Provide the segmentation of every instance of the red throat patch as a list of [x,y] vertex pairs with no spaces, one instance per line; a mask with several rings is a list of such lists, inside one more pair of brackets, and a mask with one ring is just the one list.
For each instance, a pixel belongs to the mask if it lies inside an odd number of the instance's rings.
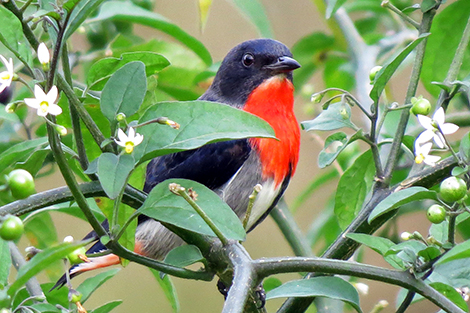
[[268,122],[274,130],[276,136],[279,140],[267,138],[249,138],[250,142],[259,154],[263,170],[263,178],[273,178],[277,187],[288,175],[292,175],[295,171],[298,160],[300,141],[300,131],[299,126],[293,111],[294,98],[293,93],[294,89],[292,83],[283,75],[279,75],[265,81],[252,92],[247,100],[244,110],[257,116]]

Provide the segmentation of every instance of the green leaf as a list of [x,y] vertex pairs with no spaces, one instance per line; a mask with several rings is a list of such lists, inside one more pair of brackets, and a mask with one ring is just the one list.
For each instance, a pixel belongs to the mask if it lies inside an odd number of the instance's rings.
[[80,0],[73,10],[70,16],[69,22],[66,30],[64,34],[64,40],[68,39],[72,35],[91,13],[95,11],[100,5],[104,0]]
[[202,261],[204,258],[200,250],[196,246],[192,245],[185,245],[174,248],[165,256],[164,262],[178,267],[185,267],[194,263]]
[[184,199],[172,193],[168,187],[170,183],[175,183],[179,184],[187,190],[191,188],[196,192],[198,196],[196,202],[226,237],[232,239],[240,241],[245,239],[245,231],[238,217],[226,203],[215,193],[203,185],[193,181],[182,179],[169,179],[159,184],[152,189],[144,203],[138,212],[162,222],[168,223],[184,229],[205,235],[216,236],[206,223]]
[[377,102],[380,96],[386,85],[399,66],[405,59],[415,48],[417,45],[429,35],[427,32],[426,34],[422,34],[416,39],[405,47],[393,60],[382,68],[376,75],[373,87],[370,92],[370,96],[373,101]]
[[109,19],[115,21],[122,21],[134,23],[139,23],[159,30],[171,36],[185,45],[195,53],[209,66],[212,64],[212,59],[206,47],[198,40],[184,31],[179,27],[164,17],[158,14],[144,9],[129,2],[114,1],[110,1],[103,4],[98,15],[88,22],[96,22]]
[[373,236],[372,235],[357,233],[350,233],[345,236],[352,239],[353,240],[370,248],[378,253],[383,256],[386,261],[395,268],[400,269],[404,269],[402,261],[395,255],[385,255],[391,247],[395,246],[395,243],[390,240],[386,238]]
[[418,252],[418,256],[423,257],[426,262],[434,259],[440,255],[441,255],[440,249],[434,246],[429,246],[424,249]]
[[[61,313],[63,312],[53,305],[49,303],[35,303],[33,304],[25,307],[35,310],[32,312],[51,313]],[[22,312],[25,310],[21,309],[20,311]]]
[[169,275],[164,275],[163,278],[160,274],[160,272],[153,269],[150,269],[152,273],[162,289],[170,304],[174,313],[176,313],[180,312],[180,306],[177,294],[176,289]]
[[324,53],[333,48],[335,41],[334,37],[325,34],[321,32],[315,32],[304,37],[297,41],[291,49],[294,57],[301,65],[301,67],[295,71],[295,76],[294,83],[296,90],[301,90],[301,88],[310,78],[323,61]]
[[145,66],[145,71],[147,77],[155,74],[171,64],[163,55],[157,53],[144,51],[135,52],[123,53],[120,58],[115,58],[113,57],[101,59],[92,65],[88,72],[87,79],[87,86],[93,86],[93,90],[97,89],[95,84],[101,83],[104,86],[110,76],[120,68],[129,63],[135,61],[141,61]]
[[260,0],[231,0],[235,5],[248,19],[251,22],[255,25],[261,37],[269,38],[273,38],[273,31],[266,13],[264,6]]
[[420,7],[422,12],[425,13],[429,11],[435,7],[437,6],[436,0],[423,0]]
[[323,79],[325,83],[325,88],[340,88],[346,90],[353,90],[355,85],[354,70],[350,60],[346,59],[342,57],[329,54],[326,58],[325,67],[323,71]]
[[349,304],[358,312],[362,312],[359,303],[359,297],[355,288],[348,282],[338,277],[316,277],[309,279],[302,279],[288,282],[279,287],[274,289],[267,293],[266,300],[282,297],[325,297],[343,301]]
[[361,209],[366,196],[372,185],[375,172],[374,161],[370,150],[364,153],[356,159],[354,163],[343,174],[339,181],[336,193],[334,211],[340,227],[344,230],[351,222]]
[[106,313],[110,312],[115,308],[120,305],[123,301],[121,300],[113,300],[115,301],[111,301],[93,310],[89,311],[89,313]]
[[114,199],[118,196],[125,185],[128,177],[134,167],[134,158],[129,154],[122,154],[118,156],[111,153],[104,153],[99,157],[98,164],[98,177],[101,184],[104,190],[110,199]]
[[325,14],[326,19],[330,19],[333,14],[347,1],[345,0],[329,0],[325,2],[327,2],[327,6]]
[[115,121],[116,115],[123,112],[126,116],[130,116],[137,112],[144,99],[147,87],[147,82],[144,63],[137,61],[135,62],[131,62],[123,66],[114,73],[104,87],[101,95],[101,99],[100,103],[102,112],[110,122]]
[[139,121],[141,123],[164,116],[180,124],[180,130],[175,130],[165,125],[151,124],[139,128],[139,133],[144,136],[142,144],[136,146],[133,153],[136,160],[141,163],[154,157],[170,153],[197,148],[205,144],[219,141],[252,137],[274,138],[274,132],[267,122],[251,114],[223,104],[205,101],[191,101],[187,102],[161,102],[150,107],[143,115]]
[[13,52],[18,59],[24,64],[29,67],[33,66],[32,65],[32,55],[30,47],[28,42],[23,33],[23,28],[20,20],[11,12],[2,5],[0,8],[0,19],[3,25],[2,30],[0,33],[0,40],[9,50]]
[[27,263],[19,269],[16,279],[10,286],[8,290],[8,295],[12,296],[17,292],[19,288],[25,284],[28,280],[49,266],[53,262],[61,259],[65,257],[70,253],[77,249],[79,247],[84,245],[81,241],[76,243],[62,243],[56,246],[44,249],[44,250],[36,255]]
[[410,202],[420,200],[426,199],[430,199],[437,200],[437,194],[435,191],[431,191],[423,187],[411,187],[406,189],[400,190],[391,194],[379,203],[374,209],[371,213],[368,219],[369,223],[379,216],[390,211]]
[[8,284],[8,279],[10,271],[11,263],[11,259],[9,247],[8,242],[3,240],[0,237],[0,289],[1,289]]
[[[451,63],[461,39],[470,14],[470,1],[460,0],[452,3],[446,7],[434,18],[430,32],[432,35],[429,37],[426,48],[426,53],[424,57],[421,76],[421,80],[427,91],[436,97],[439,94],[440,88],[432,84],[433,81],[443,82],[446,77]],[[466,48],[464,54],[465,55],[458,78],[463,78],[470,70],[470,50]],[[445,46],[445,50],[441,48]]]
[[460,143],[459,150],[460,155],[466,163],[469,163],[470,161],[470,132],[467,132],[462,138]]
[[450,261],[455,260],[466,258],[470,258],[470,240],[469,240],[462,243],[458,244],[440,258],[436,263],[436,265],[440,265],[446,263]]
[[266,278],[263,282],[263,288],[265,291],[267,293],[274,289],[279,287],[282,285],[282,281],[275,277],[271,277],[273,276]]
[[357,130],[358,128],[352,123],[350,119],[351,115],[351,110],[348,104],[340,102],[330,104],[327,109],[323,110],[315,119],[309,121],[305,121],[301,123],[303,129],[307,131],[320,130],[324,131],[335,130],[340,128],[347,127]]
[[42,149],[48,144],[48,140],[45,136],[44,138],[40,138],[31,140],[24,141],[16,144],[0,154],[0,173],[10,166],[17,162],[25,160],[34,150],[38,149]]
[[92,293],[96,290],[107,281],[111,278],[120,270],[119,268],[115,268],[98,274],[93,277],[88,278],[82,283],[77,287],[77,291],[81,293],[82,295],[81,304],[85,303]]
[[[324,168],[332,164],[336,159],[341,152],[351,143],[358,139],[362,136],[362,130],[358,130],[355,134],[352,135],[349,139],[345,133],[341,132],[336,133],[329,136],[325,141],[324,147],[320,153],[318,159],[318,164],[320,168]],[[328,150],[333,152],[327,152]]]
[[453,287],[448,285],[441,282],[433,282],[429,284],[429,285],[438,291],[464,311],[468,313],[468,306],[466,302],[462,297],[462,295]]

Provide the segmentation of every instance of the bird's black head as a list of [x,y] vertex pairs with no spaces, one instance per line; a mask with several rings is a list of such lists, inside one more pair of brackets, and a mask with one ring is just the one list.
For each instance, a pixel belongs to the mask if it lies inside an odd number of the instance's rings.
[[288,79],[292,80],[292,71],[300,67],[300,64],[292,58],[292,54],[288,48],[283,44],[277,41],[270,39],[256,39],[243,42],[232,49],[224,59],[219,69],[211,86],[200,99],[205,100],[222,102],[241,107],[246,101],[250,93],[265,80],[279,74],[285,75]]

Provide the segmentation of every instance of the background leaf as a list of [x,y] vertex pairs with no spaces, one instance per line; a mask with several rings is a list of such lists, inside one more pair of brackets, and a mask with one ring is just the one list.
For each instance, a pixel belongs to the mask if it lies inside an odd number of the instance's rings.
[[176,313],[180,312],[180,306],[177,294],[176,289],[169,275],[165,275],[161,278],[161,273],[153,269],[150,269],[150,270],[159,284],[163,291],[171,306],[174,313]]
[[351,114],[351,110],[349,105],[341,102],[337,102],[329,105],[327,109],[323,110],[315,119],[309,121],[305,121],[301,123],[303,129],[307,131],[320,130],[325,131],[334,130],[345,127],[351,128],[355,130],[358,128],[350,121]]
[[268,38],[274,38],[273,33],[270,22],[267,16],[264,6],[260,0],[231,0],[235,5],[248,19],[251,22],[256,26],[257,30],[261,37]]
[[77,287],[77,291],[81,293],[82,294],[82,298],[81,302],[82,304],[86,302],[93,292],[120,271],[119,267],[109,270],[95,275],[95,276],[88,278],[82,283]]

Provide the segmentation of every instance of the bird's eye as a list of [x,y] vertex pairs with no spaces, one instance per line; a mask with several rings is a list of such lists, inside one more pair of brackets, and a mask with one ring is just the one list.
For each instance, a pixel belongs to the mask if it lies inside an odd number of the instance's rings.
[[251,53],[247,53],[243,56],[242,61],[243,65],[246,67],[250,67],[254,62],[254,57]]

